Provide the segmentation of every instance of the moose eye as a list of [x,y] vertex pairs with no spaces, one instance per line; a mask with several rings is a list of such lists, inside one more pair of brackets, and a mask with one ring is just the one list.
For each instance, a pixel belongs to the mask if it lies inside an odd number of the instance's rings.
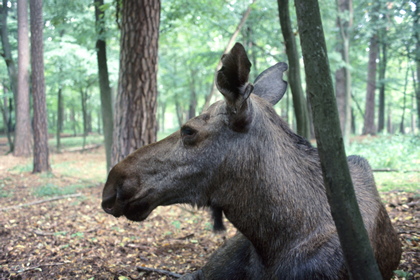
[[[182,137],[184,142],[191,142],[196,134],[197,134],[197,130],[194,129],[190,127],[186,126],[181,128],[181,137]],[[191,143],[186,143],[189,144]]]

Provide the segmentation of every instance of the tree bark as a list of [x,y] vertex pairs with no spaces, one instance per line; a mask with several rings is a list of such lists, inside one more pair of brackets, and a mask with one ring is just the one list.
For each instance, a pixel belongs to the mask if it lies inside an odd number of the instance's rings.
[[14,156],[20,156],[27,157],[31,156],[32,150],[32,133],[29,103],[29,59],[28,12],[27,0],[17,0],[18,14],[18,81],[17,88],[16,111],[16,124],[14,144]]
[[10,121],[8,111],[8,105],[9,99],[6,95],[6,88],[3,81],[3,86],[5,94],[3,100],[0,100],[0,112],[1,110],[4,125],[4,129],[8,140],[9,148],[9,152],[13,152],[13,142],[10,127]]
[[87,88],[86,90],[82,89],[80,89],[81,102],[82,110],[83,128],[83,142],[82,146],[84,150],[86,143],[86,139],[88,132],[88,126],[87,121],[88,123],[87,104]]
[[150,143],[156,141],[156,132],[157,68],[158,44],[160,13],[160,0],[141,0],[137,1],[123,0],[122,5],[120,70],[118,91],[115,114],[113,146],[112,153],[112,165],[117,163],[129,154],[142,146]]
[[104,5],[104,0],[94,0],[95,11],[96,27],[98,38],[96,42],[96,47],[98,66],[99,80],[101,103],[102,127],[103,125],[105,147],[107,164],[107,170],[111,169],[111,155],[113,136],[113,121],[112,98],[107,64],[106,41],[104,37],[105,33],[104,11],[99,8]]
[[339,30],[339,35],[338,42],[336,49],[341,55],[342,59],[345,64],[346,65],[340,68],[335,72],[337,104],[340,120],[341,129],[345,143],[348,144],[351,131],[351,80],[349,51],[350,45],[349,30],[352,26],[353,22],[352,18],[353,16],[352,0],[337,0],[337,7],[338,11],[337,20],[337,26]]
[[43,31],[42,0],[30,0],[31,41],[32,74],[33,107],[34,113],[34,163],[33,172],[35,173],[49,171],[50,169],[49,161],[48,138],[48,131],[46,105],[46,103],[44,69],[43,46]]
[[[378,55],[378,39],[377,32],[375,29],[371,38],[370,39],[369,51],[368,70],[367,82],[366,99],[365,106],[364,125],[362,135],[376,135],[375,116],[375,100],[376,82],[377,62],[376,62]],[[371,21],[374,25],[378,20],[377,12],[379,8],[376,2],[371,15]]]
[[417,126],[420,131],[420,85],[419,87],[420,81],[420,25],[419,21],[420,17],[420,1],[416,0],[415,2],[416,6],[416,9],[414,13],[414,21],[413,23],[414,37],[416,44],[415,52],[416,70],[417,86],[415,89],[416,93],[417,113]]
[[191,70],[190,71],[190,79],[191,77],[190,84],[190,102],[188,112],[188,119],[190,119],[196,116],[197,97],[196,90],[196,84],[195,79],[196,81],[195,75],[195,71]]
[[61,151],[61,136],[63,121],[63,101],[62,90],[61,85],[60,87],[57,94],[57,114],[56,133],[56,144],[57,152],[60,153]]
[[385,40],[386,40],[386,32],[385,27],[381,32],[380,55],[381,53],[379,64],[379,84],[380,82],[379,91],[379,99],[378,122],[378,132],[382,132],[384,130],[385,126],[385,78],[387,62],[387,44]]
[[279,19],[284,40],[289,65],[288,74],[288,79],[292,94],[294,110],[295,114],[298,134],[308,139],[311,139],[310,126],[310,120],[309,120],[307,104],[302,87],[300,72],[299,57],[296,45],[296,42],[292,28],[289,10],[289,0],[278,0]]
[[7,19],[8,19],[8,9],[7,5],[8,1],[7,0],[3,0],[3,5],[1,9],[0,32],[3,51],[2,55],[6,63],[8,74],[10,81],[10,88],[13,93],[14,99],[16,103],[17,87],[17,73],[15,63],[13,59],[11,51],[11,47],[9,39]]
[[317,144],[328,200],[333,218],[336,225],[342,249],[351,279],[382,279],[367,235],[356,199],[346,157],[339,121],[332,80],[329,65],[325,40],[321,20],[318,0],[295,0],[303,57],[304,61],[308,93],[312,109]]
[[401,134],[405,134],[405,113],[407,106],[407,88],[408,84],[409,74],[410,67],[407,67],[406,71],[404,87],[403,96],[403,105],[401,118],[400,127],[400,132]]

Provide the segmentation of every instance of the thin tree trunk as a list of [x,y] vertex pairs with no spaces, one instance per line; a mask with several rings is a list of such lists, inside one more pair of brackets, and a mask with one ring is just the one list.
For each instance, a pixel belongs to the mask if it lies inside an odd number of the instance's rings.
[[63,105],[62,88],[60,87],[58,91],[57,98],[57,114],[56,133],[56,144],[57,152],[60,153],[61,151],[61,136],[63,121]]
[[386,37],[386,30],[382,30],[381,33],[381,42],[380,46],[381,54],[379,65],[379,81],[380,85],[379,90],[379,106],[378,115],[379,113],[378,120],[378,132],[382,132],[384,130],[385,124],[385,78],[387,62],[387,45],[385,35]]
[[387,116],[388,116],[387,121],[387,133],[389,134],[393,134],[392,118],[392,114],[391,105],[388,105],[388,109]]
[[83,124],[83,150],[85,147],[86,143],[86,139],[88,132],[88,126],[87,121],[88,123],[87,104],[87,89],[85,90],[81,89],[80,91],[81,97],[82,112]]
[[[223,53],[224,54],[228,53],[233,46],[240,31],[248,18],[249,15],[251,11],[252,7],[256,0],[252,0],[247,9],[244,13],[239,23],[234,32],[229,40]],[[217,72],[222,65],[221,59],[216,67],[214,75],[212,87],[210,92],[206,97],[204,106],[203,106],[202,110],[204,110],[210,106],[210,103],[212,98],[217,91],[216,83],[215,83],[217,75]]]
[[119,86],[115,112],[114,133],[112,155],[112,166],[134,151],[142,146],[156,141],[156,132],[157,68],[158,44],[160,13],[160,0],[140,0],[138,1],[122,0],[121,44]]
[[182,108],[182,107],[178,101],[175,102],[176,112],[177,118],[179,127],[181,127],[184,122],[184,112]]
[[77,136],[77,128],[76,115],[74,106],[71,107],[70,116],[70,120],[72,124],[73,134],[73,136]]
[[[8,140],[9,148],[9,152],[13,152],[13,140],[11,134],[11,132],[9,127],[9,123],[8,108],[8,99],[5,93],[4,102],[1,99],[0,102],[0,112],[1,110],[4,126],[5,132]],[[3,87],[5,90],[6,92],[6,88],[3,82]]]
[[197,100],[197,96],[195,86],[195,73],[192,69],[190,72],[191,73],[190,78],[191,78],[190,85],[190,101],[188,113],[188,119],[195,117],[196,113]]
[[42,0],[30,0],[31,39],[32,76],[33,103],[34,113],[34,161],[33,172],[35,173],[49,171],[50,169],[49,161],[48,138],[48,131],[46,105],[45,86],[44,70],[43,47],[43,29],[42,4]]
[[32,153],[32,133],[29,103],[29,38],[28,33],[29,29],[28,22],[28,11],[27,0],[17,0],[18,14],[18,83],[17,88],[16,111],[16,124],[14,144],[14,155],[17,156],[29,157]]
[[96,46],[98,65],[99,81],[101,101],[101,110],[105,147],[107,166],[108,171],[111,167],[111,156],[113,136],[113,121],[112,98],[107,64],[106,43],[104,36],[105,31],[104,12],[99,8],[104,5],[104,0],[94,0],[96,24],[98,38],[96,42]]
[[9,39],[8,26],[7,22],[8,16],[8,5],[7,7],[8,0],[3,0],[3,6],[1,9],[0,31],[2,47],[3,51],[2,55],[6,63],[8,74],[10,81],[10,88],[13,94],[15,102],[16,104],[17,92],[17,72],[14,60],[13,59],[11,51],[11,47]]
[[414,37],[416,44],[415,56],[417,81],[417,87],[415,87],[416,94],[417,112],[417,124],[419,131],[420,129],[420,85],[419,87],[420,81],[420,25],[419,21],[420,17],[420,1],[416,0],[415,3],[416,5],[416,9],[414,13],[414,21],[413,23]]
[[403,105],[401,118],[400,127],[400,132],[401,134],[405,134],[405,118],[406,104],[407,94],[406,94],[408,82],[409,74],[410,67],[407,67],[406,72],[404,88],[403,95]]
[[296,45],[296,42],[292,28],[289,10],[289,4],[288,0],[278,0],[279,18],[289,64],[288,79],[292,94],[297,127],[297,133],[302,136],[308,139],[311,139],[310,126],[310,120],[309,120],[307,104],[302,87],[300,72],[299,57]]
[[[365,111],[364,120],[363,135],[376,135],[375,116],[375,100],[376,82],[377,62],[376,62],[378,55],[378,40],[377,31],[375,30],[370,40],[369,51],[368,70],[367,83],[366,96]],[[372,23],[378,22],[378,17],[377,13],[379,8],[376,2],[372,12],[371,19]]]
[[166,102],[162,102],[160,103],[161,111],[161,123],[159,128],[161,132],[164,132],[165,130],[165,120],[166,106]]
[[343,253],[351,279],[382,279],[380,272],[373,253],[357,202],[349,170],[342,137],[332,81],[327,54],[327,50],[322,26],[318,0],[295,0],[303,57],[304,61],[307,85],[312,111],[319,155],[326,189],[326,193],[330,207],[332,216],[336,225]]
[[352,26],[353,22],[352,18],[353,16],[352,0],[337,0],[337,7],[338,11],[337,20],[337,24],[339,31],[339,42],[336,48],[340,54],[345,65],[337,70],[335,74],[336,84],[336,91],[337,103],[340,120],[341,129],[345,143],[348,144],[351,131],[351,80],[349,51],[350,45],[349,30]]

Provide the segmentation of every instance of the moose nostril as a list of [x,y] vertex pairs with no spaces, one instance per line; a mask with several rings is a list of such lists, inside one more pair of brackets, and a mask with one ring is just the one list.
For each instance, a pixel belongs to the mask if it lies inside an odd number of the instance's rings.
[[104,211],[109,214],[113,214],[113,211],[115,207],[116,200],[116,196],[115,195],[105,198],[103,198],[102,205],[101,205]]
[[113,212],[113,208],[107,207],[103,207],[103,210],[108,214],[112,214]]

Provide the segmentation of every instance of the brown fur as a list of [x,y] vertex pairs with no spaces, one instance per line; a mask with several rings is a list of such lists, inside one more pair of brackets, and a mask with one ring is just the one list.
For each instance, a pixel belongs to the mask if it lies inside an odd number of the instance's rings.
[[[285,122],[274,111],[269,100],[276,100],[275,95],[282,96],[284,91],[273,94],[267,99],[259,92],[249,95],[248,90],[253,87],[242,77],[248,77],[249,70],[246,55],[241,45],[236,45],[226,59],[219,76],[223,82],[218,87],[227,100],[217,102],[201,115],[188,121],[179,131],[159,142],[139,149],[115,166],[111,171],[104,189],[102,206],[105,211],[116,216],[124,215],[131,220],[142,221],[158,206],[179,203],[186,203],[200,207],[208,206],[223,212],[240,232],[215,253],[201,270],[183,277],[185,279],[347,279],[348,275],[335,226],[330,213],[317,151],[304,139],[292,132]],[[383,277],[388,280],[399,263],[401,252],[400,243],[378,194],[370,167],[365,159],[352,155],[348,161],[360,209]],[[266,79],[259,82],[259,89],[274,78],[268,74]]]

